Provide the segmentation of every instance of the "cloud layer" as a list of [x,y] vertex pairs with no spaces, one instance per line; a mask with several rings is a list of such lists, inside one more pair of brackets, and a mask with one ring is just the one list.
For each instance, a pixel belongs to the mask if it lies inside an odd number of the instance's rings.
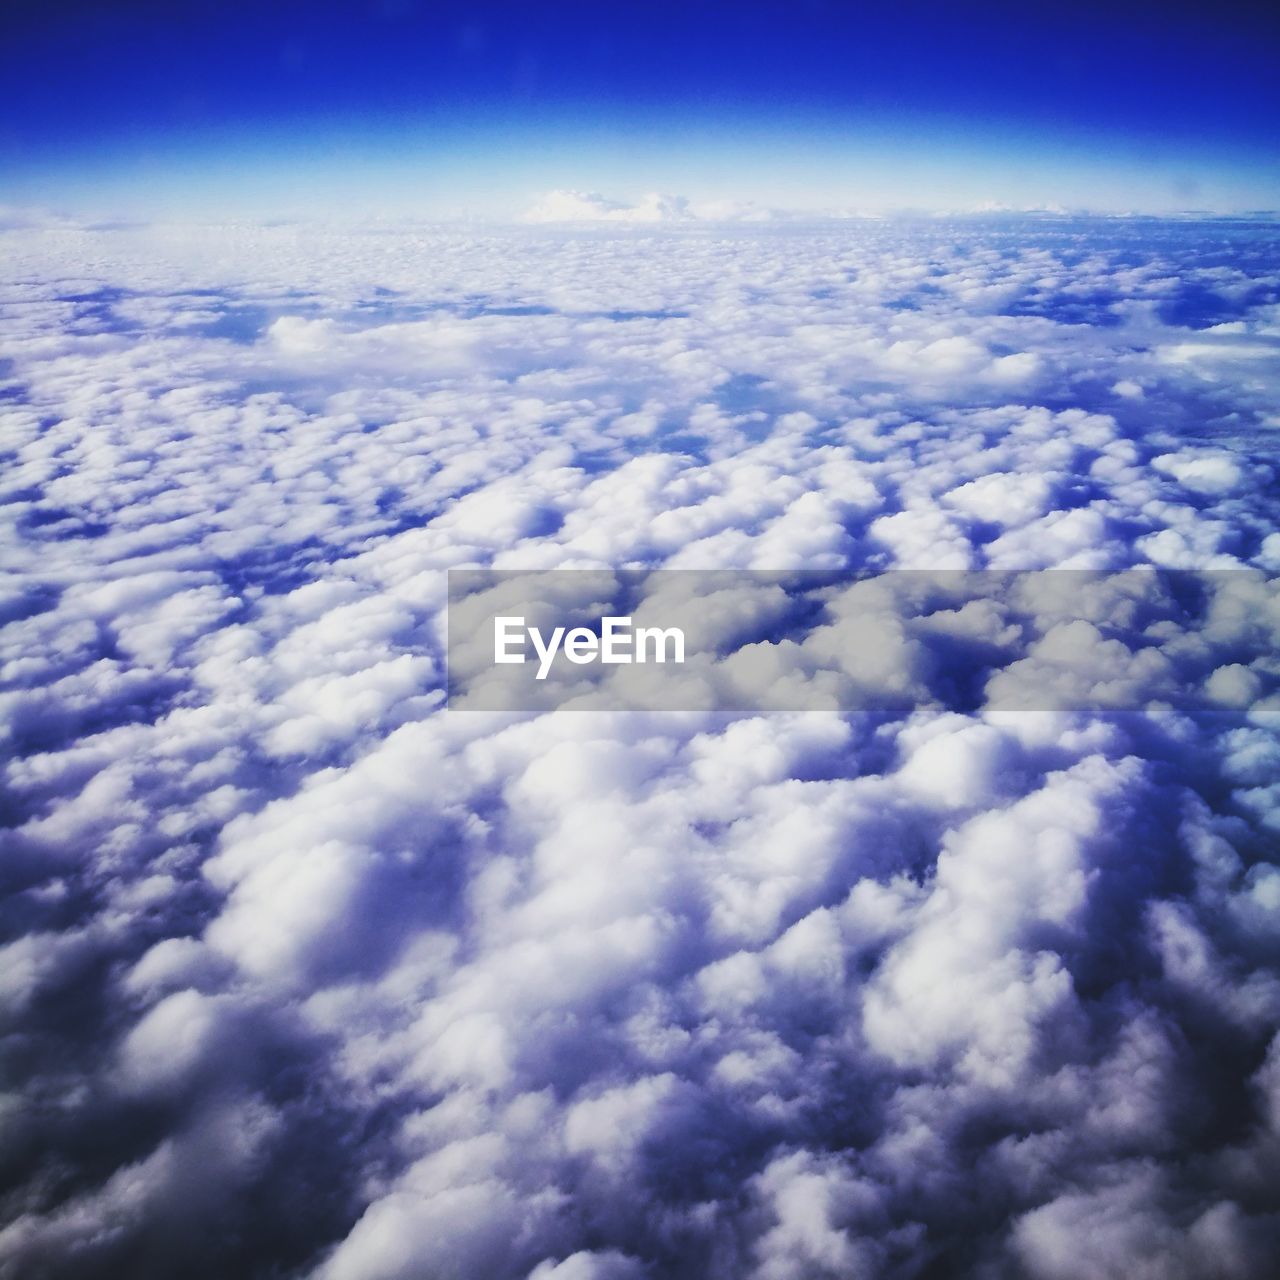
[[[1208,709],[1191,714],[1160,698],[1156,670],[1112,649],[1143,710],[1114,716],[913,710],[854,715],[460,714],[442,711],[445,568],[1280,568],[1275,489],[1280,293],[1275,228],[1081,222],[562,233],[240,227],[88,231],[49,224],[8,230],[4,387],[3,799],[0,1000],[9,1091],[0,1102],[0,1274],[25,1277],[303,1275],[329,1280],[460,1275],[495,1280],[776,1280],[862,1276],[1264,1278],[1280,1246],[1280,893],[1276,626],[1266,601],[1213,617]],[[972,612],[949,623],[976,645],[999,642],[998,616]],[[1123,602],[1099,601],[1097,643],[1106,643]]]

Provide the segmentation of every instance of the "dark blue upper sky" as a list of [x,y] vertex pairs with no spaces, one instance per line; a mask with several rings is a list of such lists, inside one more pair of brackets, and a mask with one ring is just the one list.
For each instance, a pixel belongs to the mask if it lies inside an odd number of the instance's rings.
[[595,186],[627,194],[654,187],[785,204],[947,205],[985,199],[1101,207],[1244,207],[1280,204],[1280,6],[1016,3],[682,3],[459,4],[395,0],[282,2],[9,0],[0,14],[0,82],[5,101],[0,147],[9,202],[103,208],[163,203],[260,206],[311,202],[490,210],[547,186]]

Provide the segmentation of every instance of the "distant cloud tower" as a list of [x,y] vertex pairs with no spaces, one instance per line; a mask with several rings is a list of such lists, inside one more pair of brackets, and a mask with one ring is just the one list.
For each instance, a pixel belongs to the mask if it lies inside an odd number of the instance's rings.
[[644,223],[664,223],[702,221],[768,221],[777,216],[777,211],[732,201],[695,202],[683,196],[650,192],[632,204],[607,198],[597,193],[559,189],[543,194],[523,215],[523,221],[533,223],[591,222]]

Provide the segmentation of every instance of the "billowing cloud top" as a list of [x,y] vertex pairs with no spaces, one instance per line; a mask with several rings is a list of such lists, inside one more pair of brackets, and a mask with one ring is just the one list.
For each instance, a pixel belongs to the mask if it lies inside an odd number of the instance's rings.
[[702,221],[767,222],[782,216],[780,212],[754,204],[725,200],[692,201],[683,196],[650,192],[633,203],[607,198],[602,195],[571,190],[553,190],[542,195],[524,211],[522,220],[532,224],[597,222],[614,223],[678,223]]
[[[5,231],[3,797],[0,995],[8,1091],[0,1102],[3,1276],[544,1280],[1268,1277],[1280,1248],[1280,793],[1275,613],[1264,595],[1202,614],[1195,711],[1168,697],[1168,672],[1190,669],[1179,641],[1118,594],[1077,604],[1039,656],[1067,671],[1082,644],[1103,657],[1134,711],[1116,715],[906,707],[862,714],[464,713],[442,710],[446,568],[1280,569],[1275,486],[1280,288],[1275,227],[1078,222],[611,231],[616,206],[570,195],[552,212],[604,211],[592,234],[282,227],[92,231],[48,224]],[[975,655],[1009,643],[1010,612],[998,600],[935,619]],[[711,601],[705,625],[724,634],[768,617],[766,596]],[[909,635],[881,669],[842,641],[868,684],[917,676]]]
[[688,220],[693,218],[687,200],[651,192],[635,204],[608,199],[598,194],[567,190],[553,190],[540,197],[525,213],[524,221],[535,223],[576,222],[664,222]]

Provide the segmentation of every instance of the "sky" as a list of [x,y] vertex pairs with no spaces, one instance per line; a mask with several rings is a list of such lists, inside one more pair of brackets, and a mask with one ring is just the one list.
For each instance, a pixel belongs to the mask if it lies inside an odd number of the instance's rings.
[[[681,220],[779,210],[1277,210],[1278,14],[1217,2],[1184,14],[1173,3],[567,4],[0,0],[0,1280],[951,1280],[1276,1280],[1280,1213],[1280,218],[909,218],[686,228]],[[640,709],[568,669],[537,702],[508,702],[457,626],[498,602],[546,630],[616,614],[688,627],[689,664],[644,667]],[[537,572],[547,589],[449,601],[449,569]]]
[[628,201],[653,190],[795,210],[967,209],[991,203],[1104,211],[1253,210],[1280,207],[1280,169],[1274,143],[1280,112],[1280,19],[1264,7],[997,3],[965,7],[917,0],[901,4],[422,3],[412,0],[160,4],[16,0],[0,16],[0,74],[5,100],[0,133],[0,202],[98,216],[347,213],[362,216],[514,216],[546,190],[596,191]]

